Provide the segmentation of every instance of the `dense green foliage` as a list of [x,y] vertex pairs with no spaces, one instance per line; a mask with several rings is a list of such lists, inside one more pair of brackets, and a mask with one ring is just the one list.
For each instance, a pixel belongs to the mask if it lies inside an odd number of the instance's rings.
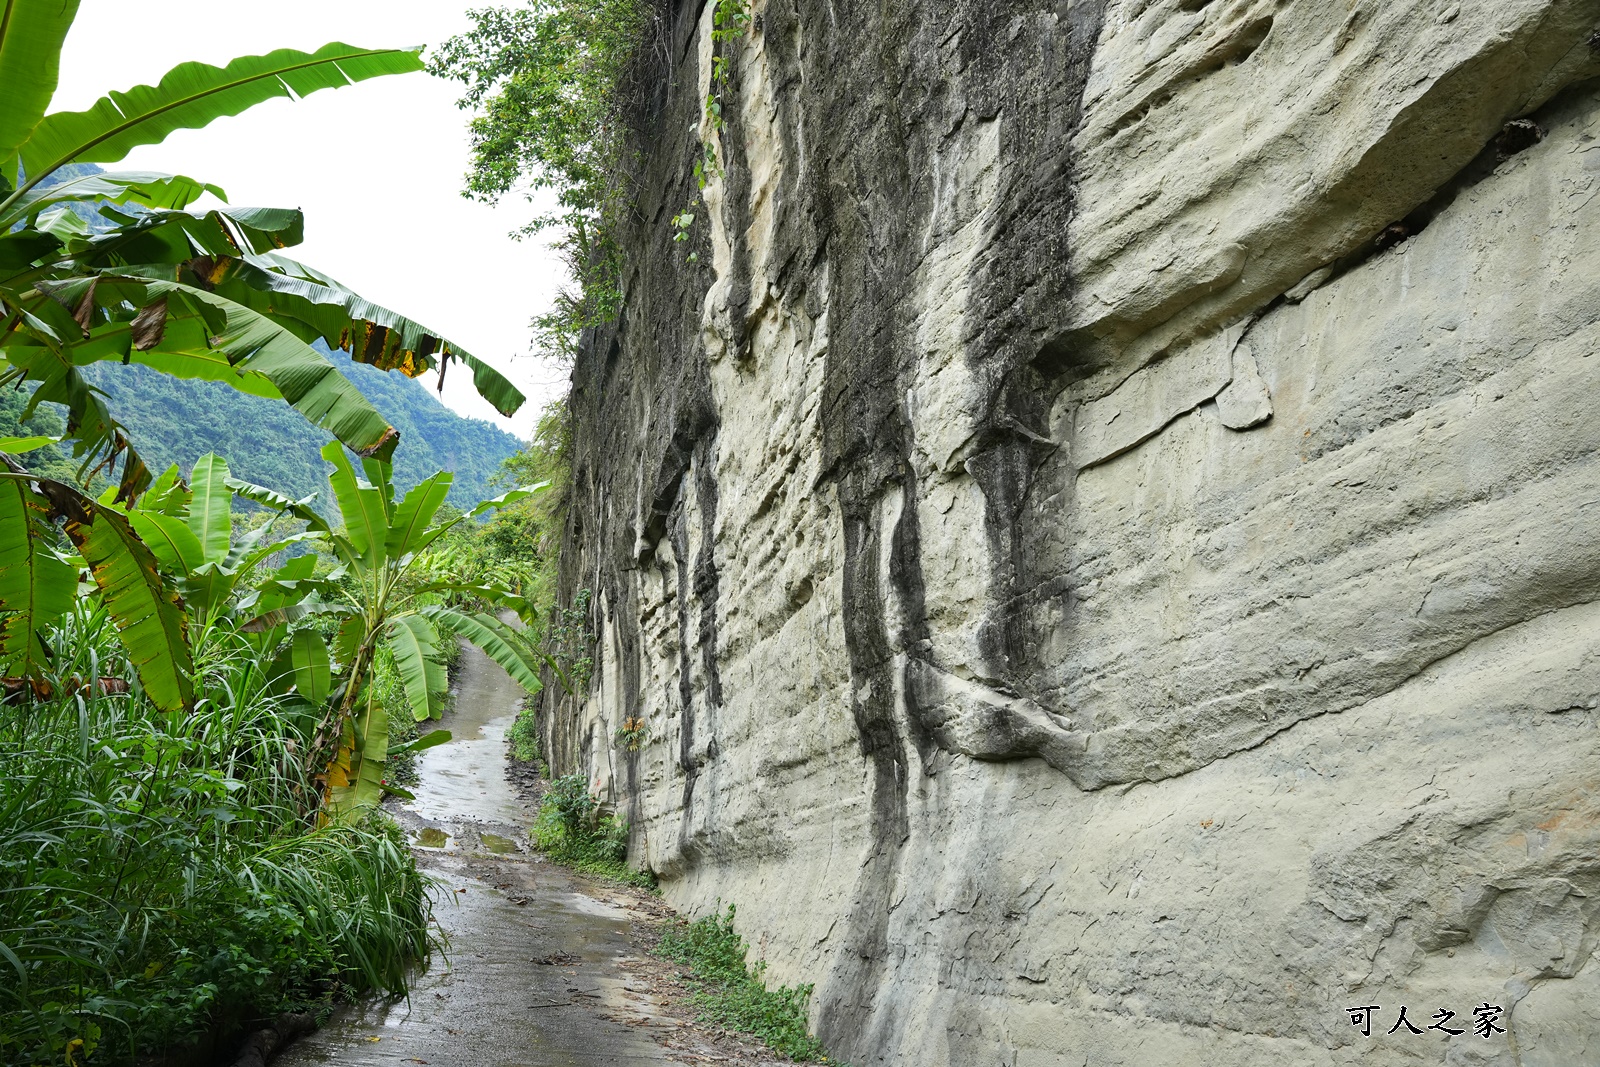
[[[458,512],[435,524],[451,478],[439,473],[395,501],[386,464],[366,459],[359,480],[339,443],[328,444],[342,529],[276,493],[236,480],[219,456],[200,457],[188,484],[169,469],[132,510],[90,500],[47,478],[0,471],[0,593],[25,583],[47,607],[0,614],[0,644],[23,675],[7,676],[0,732],[0,969],[16,976],[0,985],[0,1062],[130,1063],[139,1055],[251,1024],[282,1010],[369,988],[403,992],[407,966],[425,951],[425,901],[409,851],[372,809],[384,792],[400,792],[398,760],[449,738],[388,725],[439,714],[446,644],[463,631],[534,690],[537,670],[517,635],[491,616],[454,611],[438,602],[454,585],[429,573],[427,549],[470,515]],[[107,590],[73,599],[84,562],[117,572]],[[283,514],[235,524],[235,495]],[[66,511],[70,545],[50,523],[18,514]],[[328,555],[289,558],[286,550],[309,540]],[[512,594],[484,585],[468,591],[491,599]]]
[[[152,469],[161,470],[175,462],[186,472],[198,457],[209,452],[227,455],[240,476],[301,498],[317,492],[323,512],[332,515],[325,466],[318,454],[328,435],[279,400],[240,391],[223,382],[176,377],[136,363],[125,367],[96,363],[83,368],[84,380],[107,393],[131,442]],[[442,467],[456,474],[449,501],[466,509],[491,496],[491,480],[502,462],[521,446],[517,439],[490,423],[455,415],[421,382],[359,362],[319,339],[310,348],[330,361],[389,422],[405,442],[393,458],[395,482],[404,491]],[[19,425],[32,387],[0,393],[0,436],[22,435]],[[90,233],[103,234],[114,230],[114,220],[100,213],[105,202],[79,201],[65,205]],[[48,456],[30,455],[23,463],[32,470],[71,480],[71,468],[62,463],[71,446],[54,446]],[[41,188],[104,175],[103,169],[90,163],[61,167]],[[43,405],[30,422],[30,433],[62,434],[65,421],[53,415],[56,405]],[[48,471],[39,463],[55,462]]]
[[631,870],[626,862],[629,834],[628,823],[614,815],[601,813],[598,799],[589,792],[587,779],[581,774],[561,777],[550,782],[541,802],[540,811],[530,835],[536,846],[557,862],[586,874],[622,884],[651,889],[656,887],[655,875],[647,870]]
[[304,240],[304,218],[298,210],[225,206],[197,212],[184,210],[207,192],[226,202],[223,190],[184,176],[142,172],[105,172],[85,164],[119,161],[135,149],[280,96],[294,97],[371,78],[423,69],[418,49],[370,49],[335,43],[309,53],[285,49],[235,60],[223,67],[182,63],[157,83],[107,95],[84,112],[47,112],[56,87],[59,51],[77,11],[77,2],[30,6],[0,21],[0,193],[0,385],[28,384],[35,399],[67,408],[74,455],[84,472],[117,471],[117,503],[131,504],[150,486],[151,470],[108,403],[112,391],[93,387],[84,368],[139,365],[183,379],[221,382],[250,395],[282,401],[362,457],[392,458],[398,431],[311,342],[344,350],[354,361],[413,377],[459,362],[471,371],[476,389],[506,415],[520,407],[523,395],[496,370],[411,319],[365,300],[339,282],[281,253]]
[[508,733],[511,758],[518,762],[534,764],[540,760],[540,741],[537,725],[537,707],[532,701],[524,701],[519,707],[517,715]]
[[658,955],[689,967],[701,1020],[755,1036],[776,1051],[800,1062],[827,1061],[826,1050],[808,1030],[807,1007],[813,990],[810,985],[769,990],[762,979],[765,963],[747,967],[747,946],[734,929],[735,908],[730,904],[725,915],[714,912],[692,923],[680,921],[668,927],[655,951]]
[[[431,58],[429,70],[468,87],[459,105],[476,113],[470,123],[473,163],[467,182],[467,195],[493,202],[516,188],[556,191],[559,210],[530,222],[525,233],[556,225],[576,288],[562,293],[552,311],[535,320],[538,344],[548,356],[571,361],[582,330],[611,321],[620,309],[621,249],[618,242],[618,223],[634,209],[632,184],[639,169],[631,138],[641,96],[661,74],[652,60],[667,47],[661,38],[661,20],[648,0],[526,0],[521,6],[473,10],[474,29],[445,43]],[[707,182],[723,173],[718,141],[723,130],[723,97],[730,83],[725,45],[750,31],[753,21],[748,0],[714,0],[711,87],[703,106],[711,137],[695,152],[694,175],[697,192],[685,210],[672,214],[673,241],[687,242]]]
[[406,967],[427,951],[427,905],[422,882],[393,824],[382,821],[309,829],[302,812],[314,789],[297,756],[309,725],[292,700],[273,693],[255,655],[237,641],[215,646],[204,656],[206,685],[192,712],[162,713],[139,694],[136,677],[103,609],[82,601],[61,623],[59,647],[70,650],[47,680],[54,696],[5,708],[0,723],[0,993],[0,1061],[9,1064],[128,1064],[217,1030],[222,1032],[364,990],[404,991]]
[[547,485],[545,492],[501,506],[486,523],[456,526],[434,552],[434,567],[465,582],[493,580],[517,591],[528,604],[518,612],[535,627],[545,627],[553,612],[559,561],[561,529],[570,479],[570,447],[569,422],[565,404],[558,402],[545,409],[532,441],[505,459],[489,483],[504,488],[525,485]]
[[[62,436],[65,431],[65,420],[54,410],[42,407],[30,415],[26,413],[30,392],[12,389],[0,389],[0,437]],[[28,468],[46,476],[71,481],[74,475],[75,465],[70,462],[70,448],[57,445],[49,445],[37,450],[23,454],[19,458]]]
[[[440,642],[463,632],[533,690],[540,657],[496,618],[446,607],[455,583],[428,572],[428,550],[451,525],[432,521],[453,485],[450,474],[428,476],[397,498],[390,461],[401,434],[325,353],[411,378],[461,362],[496,409],[510,415],[523,397],[503,376],[439,336],[280,253],[304,238],[300,211],[254,208],[185,209],[213,187],[181,176],[88,168],[264,101],[421,69],[419,49],[365,49],[342,44],[175,68],[158,83],[108,95],[83,112],[48,113],[77,1],[11,4],[0,24],[0,382],[3,425],[63,443],[8,442],[0,459],[0,794],[0,1063],[133,1065],[206,1036],[222,1038],[281,1011],[364,990],[404,991],[408,970],[427,950],[426,888],[394,827],[375,814],[389,760],[449,739],[442,730],[402,743],[386,729],[390,706],[421,719],[438,712],[445,679]],[[234,479],[226,463],[189,434],[263,422],[228,403],[155,404],[150,426],[130,429],[111,412],[139,373],[221,384],[315,423],[340,524],[277,491]],[[243,470],[286,446],[266,425],[262,440],[244,442]],[[155,477],[139,444],[181,459]],[[414,436],[439,438],[436,411],[415,415]],[[471,595],[527,606],[506,588],[478,586]],[[242,500],[261,510],[236,520]]]
[[529,0],[521,7],[473,10],[474,30],[447,41],[430,59],[430,71],[467,85],[460,106],[477,111],[470,125],[473,161],[467,184],[467,194],[493,203],[516,187],[556,191],[558,211],[533,220],[526,233],[554,226],[561,231],[560,245],[577,285],[560,295],[554,309],[534,322],[545,354],[571,360],[580,330],[612,320],[620,304],[617,221],[631,206],[632,157],[628,148],[628,109],[636,88],[647,75],[642,64],[655,22],[648,0]]

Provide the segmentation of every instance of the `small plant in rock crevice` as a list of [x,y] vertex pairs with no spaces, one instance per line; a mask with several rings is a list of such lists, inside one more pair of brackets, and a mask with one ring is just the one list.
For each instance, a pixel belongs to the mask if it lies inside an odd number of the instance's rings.
[[[728,58],[723,46],[749,33],[754,21],[747,0],[717,0],[713,14],[711,83],[703,107],[704,120],[712,133],[712,138],[702,142],[692,168],[696,190],[685,210],[672,218],[674,243],[684,243],[689,240],[696,217],[695,209],[703,205],[705,190],[711,181],[726,176],[718,149],[718,143],[726,125],[724,117],[724,98],[730,84]],[[698,253],[691,252],[687,257],[688,263],[698,262]]]
[[614,740],[618,746],[631,753],[640,751],[649,739],[649,727],[642,718],[628,717],[615,733]]
[[588,624],[592,595],[589,589],[581,589],[574,596],[569,607],[556,606],[545,644],[545,651],[561,669],[569,682],[568,691],[571,695],[580,696],[586,693],[593,675],[594,663],[592,652],[595,638]]

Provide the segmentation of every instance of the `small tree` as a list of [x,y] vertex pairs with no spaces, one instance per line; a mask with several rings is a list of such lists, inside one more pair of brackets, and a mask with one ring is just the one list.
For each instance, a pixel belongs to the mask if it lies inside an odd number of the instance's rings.
[[[440,471],[395,501],[388,464],[371,458],[361,461],[366,478],[359,477],[343,447],[331,442],[321,453],[335,468],[329,478],[344,525],[337,531],[304,502],[293,502],[255,486],[232,483],[247,498],[301,517],[340,564],[328,581],[339,583],[338,604],[315,607],[342,617],[334,652],[345,676],[341,692],[327,709],[313,745],[312,760],[326,762],[327,802],[340,817],[376,803],[389,787],[383,769],[388,758],[389,712],[370,683],[373,662],[380,646],[391,653],[416,720],[438,718],[447,681],[441,658],[440,626],[475,643],[532,694],[540,690],[539,668],[550,660],[499,619],[485,612],[469,613],[443,605],[446,594],[465,594],[494,603],[516,604],[519,599],[507,588],[436,577],[427,566],[427,550],[457,524],[547,490],[548,482],[515,490],[441,523],[433,521],[449,491],[453,475]],[[294,609],[283,609],[247,624],[261,629],[293,618]],[[424,745],[449,740],[447,732],[437,731],[421,739]]]

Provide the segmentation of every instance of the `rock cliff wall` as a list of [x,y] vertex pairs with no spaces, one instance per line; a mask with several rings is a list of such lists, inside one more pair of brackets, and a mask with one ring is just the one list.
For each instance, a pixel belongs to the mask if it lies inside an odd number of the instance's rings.
[[[671,10],[619,323],[591,338],[573,378],[577,461],[562,588],[592,591],[596,671],[586,700],[547,700],[544,729],[556,769],[587,771],[632,819],[634,847],[681,908],[737,902],[740,926],[779,982],[815,982],[819,1031],[850,1063],[983,1066],[1410,1063],[1556,1065],[1600,1063],[1600,534],[1600,0],[756,0],[748,39],[714,43],[709,4]],[[729,58],[723,177],[709,186],[691,265],[667,221],[687,203],[713,49]],[[1442,1007],[1468,1023],[1481,1003],[1504,1008],[1489,1039],[1427,1030]],[[629,716],[648,724],[649,744],[629,754],[611,739]],[[1403,1003],[1424,1034],[1386,1033]],[[1367,1037],[1345,1009],[1379,1004]]]

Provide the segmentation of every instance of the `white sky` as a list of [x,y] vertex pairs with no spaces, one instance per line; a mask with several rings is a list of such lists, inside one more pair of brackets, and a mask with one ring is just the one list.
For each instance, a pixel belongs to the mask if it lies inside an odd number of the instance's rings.
[[[167,171],[220,185],[234,205],[300,207],[307,213],[306,242],[290,252],[370,299],[416,319],[501,370],[530,398],[516,416],[504,420],[472,390],[468,373],[459,365],[447,376],[444,401],[460,413],[491,420],[527,439],[541,406],[564,391],[564,374],[529,354],[530,317],[546,309],[563,278],[559,259],[538,240],[515,241],[506,235],[535,213],[518,195],[494,209],[459,196],[468,162],[466,114],[455,107],[461,85],[422,73],[382,78],[292,101],[275,100],[199,131],[179,131],[161,145],[142,148],[111,169]],[[189,0],[84,0],[62,55],[61,82],[51,110],[82,110],[107,91],[155,81],[176,64],[192,59],[220,65],[236,56],[289,47],[310,51],[335,40],[367,47],[435,45],[468,27],[467,8],[493,5],[497,0],[215,0],[200,4]]]

